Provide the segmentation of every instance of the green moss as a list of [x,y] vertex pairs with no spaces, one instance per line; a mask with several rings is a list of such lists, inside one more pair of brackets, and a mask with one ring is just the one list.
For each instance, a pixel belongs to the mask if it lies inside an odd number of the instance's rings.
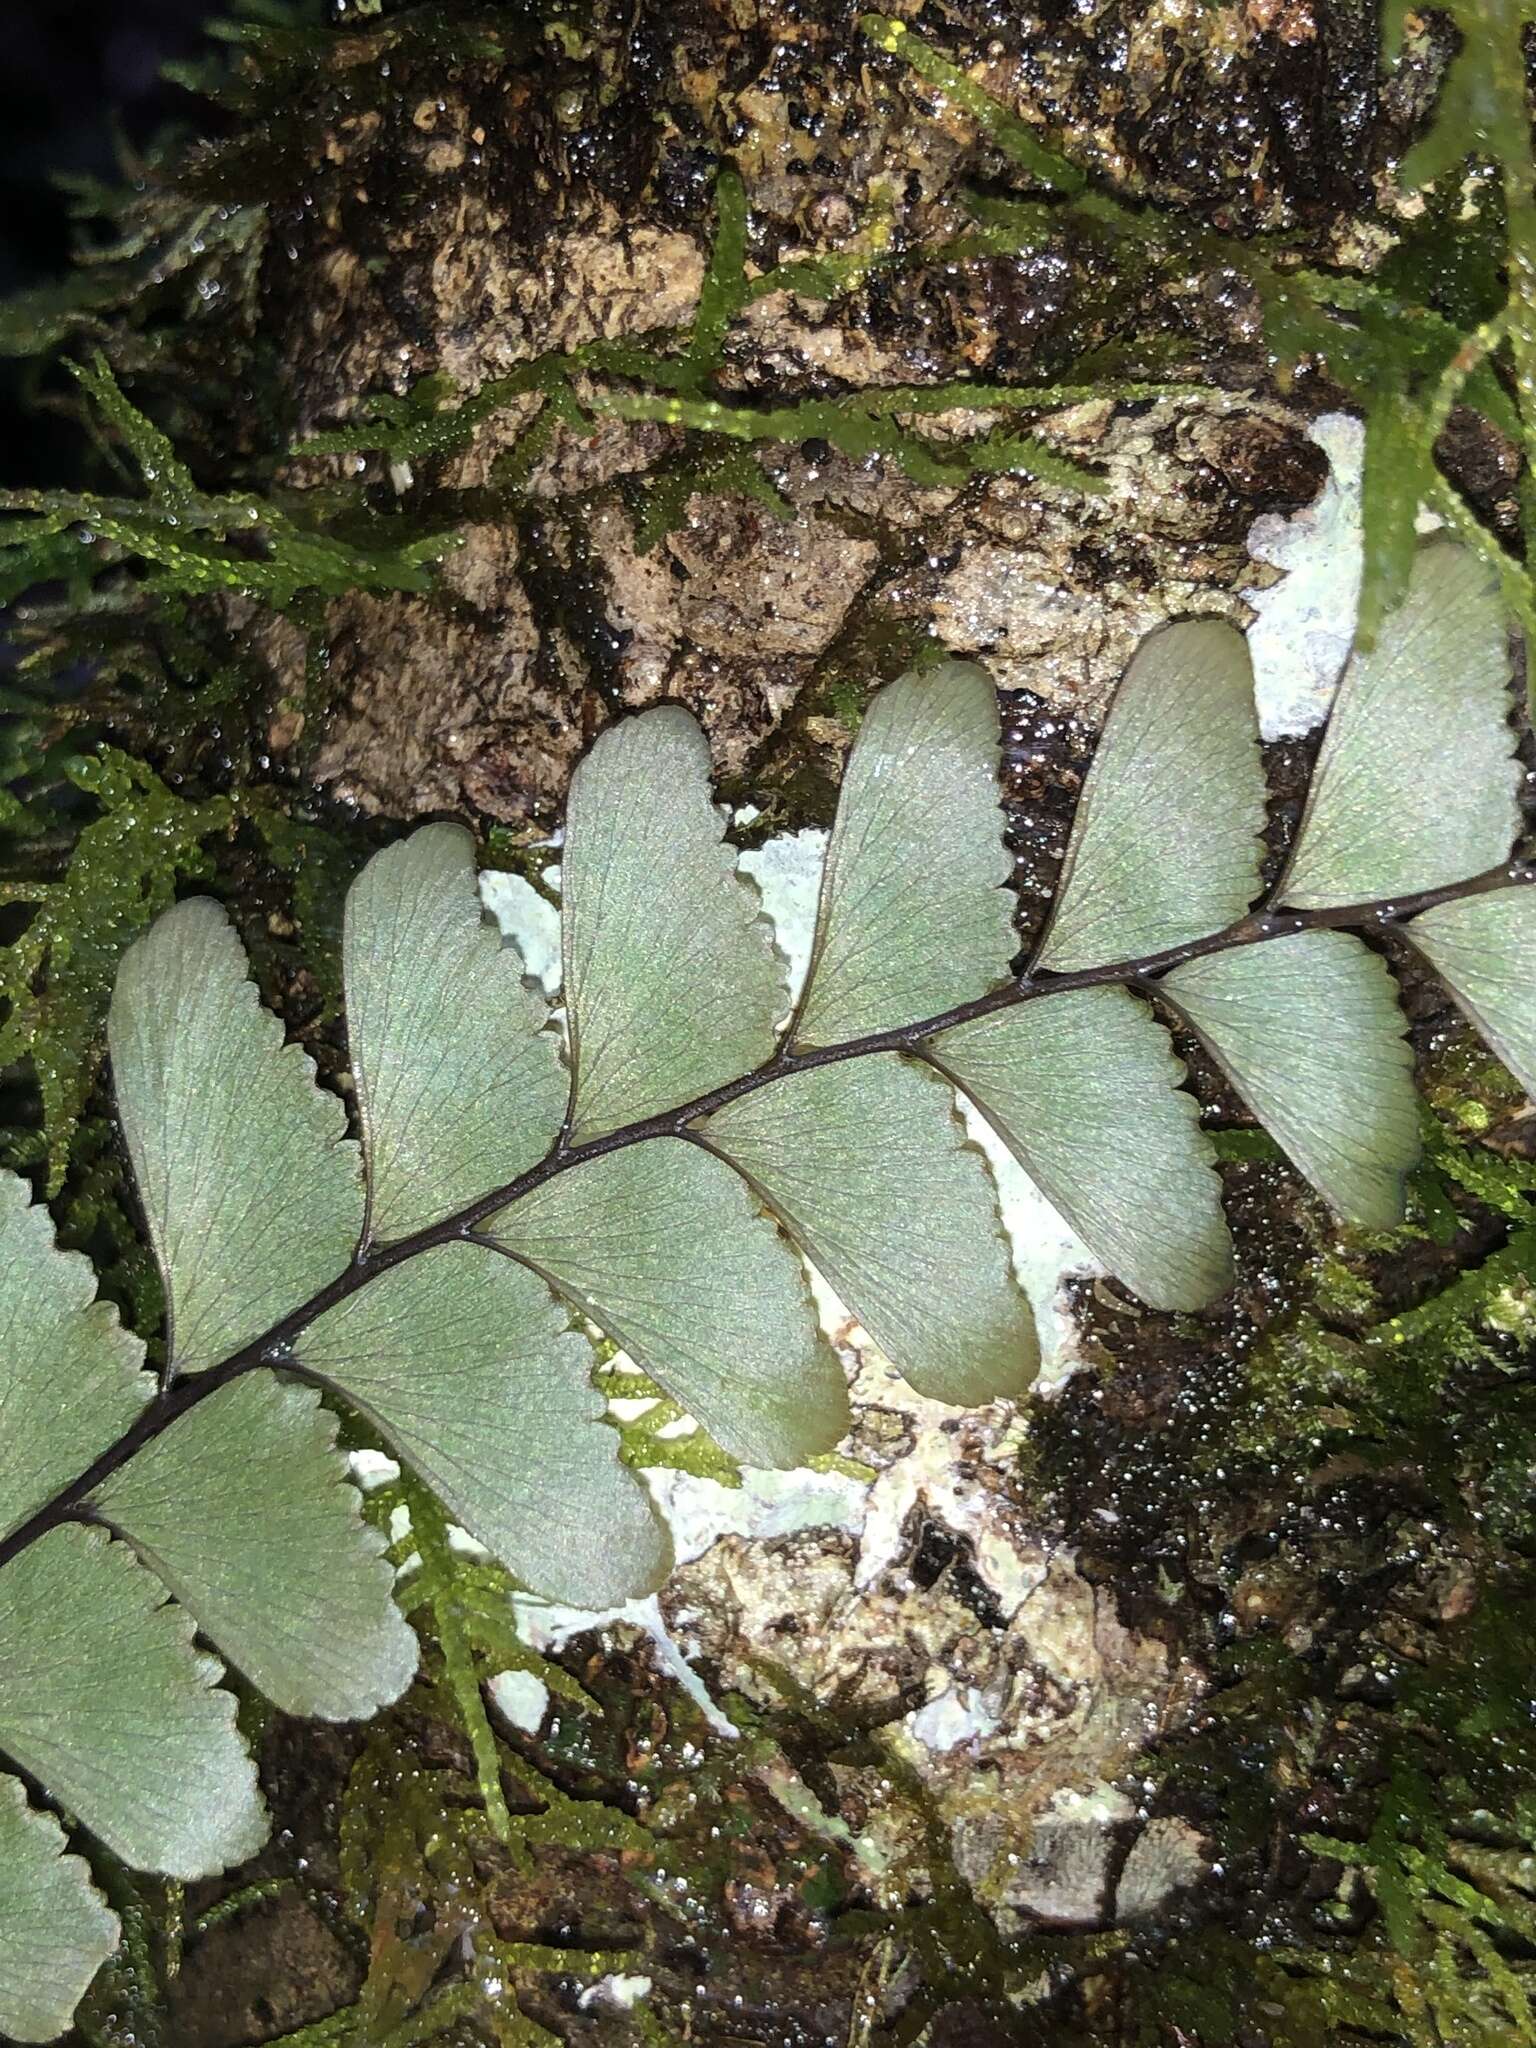
[[63,1186],[70,1144],[94,1081],[108,1001],[118,965],[130,941],[173,899],[178,880],[207,876],[206,841],[230,830],[236,811],[227,797],[192,803],[172,794],[147,767],[117,750],[106,749],[68,764],[67,781],[97,802],[100,814],[81,830],[62,876],[0,883],[0,899],[37,906],[22,936],[0,950],[0,997],[7,1007],[0,1028],[0,1064],[29,1060],[41,1095],[50,1194]]
[[260,786],[246,790],[241,809],[273,865],[289,881],[292,915],[300,953],[321,997],[320,1021],[328,1022],[341,1014],[343,999],[341,965],[344,903],[347,891],[370,851],[357,834],[349,834],[285,806],[275,791]]
[[635,490],[634,538],[639,553],[647,553],[685,522],[688,506],[694,495],[742,496],[760,505],[774,519],[786,523],[794,517],[794,509],[748,449],[727,442],[723,444],[692,435],[681,451],[671,459],[664,459]]
[[[1535,1726],[1529,1712],[1529,1674],[1536,1657],[1528,1560],[1536,1527],[1528,1477],[1536,1456],[1536,1405],[1526,1384],[1536,1278],[1533,1168],[1432,1124],[1426,1150],[1457,1236],[1492,1246],[1455,1262],[1431,1228],[1323,1257],[1315,1297],[1259,1340],[1202,1468],[1206,1480],[1274,1492],[1306,1541],[1306,1495],[1324,1492],[1336,1521],[1348,1525],[1348,1490],[1390,1480],[1370,1541],[1351,1552],[1332,1619],[1315,1612],[1318,1557],[1230,1564],[1225,1592],[1235,1605],[1268,1574],[1272,1590],[1253,1610],[1274,1617],[1217,1655],[1218,1684],[1191,1730],[1166,1742],[1157,1769],[1174,1808],[1193,1799],[1222,1861],[1240,1869],[1280,1839],[1315,1862],[1312,1895],[1330,1872],[1334,1883],[1312,1907],[1298,1893],[1272,1892],[1247,1948],[1229,1932],[1195,1928],[1167,1942],[1153,1980],[1137,1989],[1138,2040],[1156,2041],[1156,2022],[1198,2029],[1211,2044],[1239,2042],[1250,2028],[1267,2044],[1367,2036],[1425,2048],[1531,2042],[1536,1988]],[[1394,1315],[1380,1304],[1381,1285],[1419,1256],[1434,1278]],[[1398,1608],[1392,1588],[1433,1559],[1441,1588],[1426,1620],[1423,1597]],[[1275,1594],[1277,1570],[1296,1590]]]
[[861,17],[860,26],[884,51],[899,56],[970,115],[980,129],[1016,166],[1048,191],[1070,194],[1083,190],[1087,174],[1063,155],[1045,146],[1034,129],[988,94],[927,40],[912,32],[908,24],[892,17],[871,14]]
[[1376,1307],[1376,1292],[1370,1280],[1335,1253],[1325,1253],[1316,1265],[1313,1276],[1314,1297],[1318,1313],[1326,1318],[1356,1323],[1370,1320]]
[[1351,1432],[1372,1390],[1372,1373],[1357,1344],[1307,1318],[1270,1338],[1257,1349],[1249,1373],[1249,1398],[1233,1436],[1239,1449],[1254,1457],[1273,1452],[1277,1446],[1317,1445],[1329,1431]]
[[[484,1815],[463,1803],[457,1772],[427,1768],[394,1741],[387,1725],[370,1736],[349,1778],[340,1816],[340,1867],[346,1912],[367,1941],[368,1969],[358,2000],[347,2010],[346,2038],[378,2048],[414,2048],[465,2017],[484,2018],[508,2041],[556,2041],[521,2009],[531,1979],[571,1970],[572,1951],[537,1942],[503,1939],[495,1927],[496,1878],[483,1853]],[[594,1979],[626,1966],[629,1952],[588,1948],[579,1954],[580,1971]],[[573,1848],[609,1846],[609,1838],[589,1828]]]
[[673,1470],[712,1480],[731,1489],[742,1485],[741,1467],[698,1425],[690,1426],[684,1410],[644,1373],[613,1366],[616,1347],[610,1342],[600,1347],[601,1362],[595,1378],[606,1399],[651,1403],[642,1413],[621,1421],[609,1414],[620,1439],[620,1460],[628,1466]]
[[449,532],[410,534],[402,521],[357,511],[326,521],[324,493],[293,494],[285,503],[270,495],[201,493],[165,435],[127,400],[100,354],[90,363],[71,366],[135,467],[147,496],[140,500],[77,492],[16,490],[0,492],[0,509],[15,515],[0,528],[0,586],[18,590],[61,573],[60,547],[67,545],[84,564],[81,603],[88,603],[99,578],[126,566],[143,575],[149,592],[162,596],[196,597],[223,593],[256,598],[278,610],[290,609],[303,594],[341,595],[353,590],[425,590],[435,564],[457,543]]
[[1138,400],[1179,391],[1187,387],[1099,377],[1088,383],[1021,386],[971,383],[873,388],[778,406],[752,406],[712,395],[731,323],[746,304],[767,289],[842,289],[860,273],[860,264],[803,276],[804,266],[747,279],[746,198],[739,175],[727,166],[717,178],[715,235],[690,329],[656,336],[651,344],[605,341],[543,356],[460,397],[440,374],[420,379],[405,395],[373,394],[360,398],[348,423],[308,437],[295,452],[313,454],[377,451],[395,464],[462,454],[486,419],[534,393],[544,404],[516,447],[497,460],[496,482],[504,491],[519,492],[558,424],[580,427],[604,416],[667,424],[685,435],[682,452],[653,472],[638,492],[637,541],[644,553],[680,523],[695,492],[746,495],[782,519],[792,508],[739,443],[788,446],[819,439],[852,457],[885,456],[921,485],[954,487],[976,474],[1019,472],[1069,490],[1096,493],[1105,487],[1094,471],[1060,453],[1038,435],[1001,427],[971,438],[937,439],[904,422],[955,412],[1048,412],[1104,396]]

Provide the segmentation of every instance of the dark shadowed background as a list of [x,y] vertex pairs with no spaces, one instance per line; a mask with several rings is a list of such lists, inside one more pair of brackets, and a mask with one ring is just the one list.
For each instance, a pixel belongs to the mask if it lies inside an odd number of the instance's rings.
[[[70,250],[69,195],[54,182],[62,173],[114,179],[122,176],[121,147],[142,151],[169,127],[206,127],[210,112],[203,101],[160,77],[165,62],[194,57],[205,48],[202,23],[219,9],[213,0],[11,0],[5,11],[5,55],[0,70],[0,294],[8,294],[60,273]],[[76,431],[25,404],[25,368],[0,362],[0,481],[41,485],[61,481],[79,446]]]

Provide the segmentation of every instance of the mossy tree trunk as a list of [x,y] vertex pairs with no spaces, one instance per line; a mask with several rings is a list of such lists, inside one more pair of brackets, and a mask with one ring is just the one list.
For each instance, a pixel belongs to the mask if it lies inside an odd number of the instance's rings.
[[[394,817],[447,808],[509,823],[553,822],[570,765],[600,723],[665,694],[693,705],[709,725],[719,769],[744,793],[824,809],[849,710],[926,640],[989,659],[1001,684],[1094,718],[1137,635],[1173,610],[1239,608],[1246,530],[1256,510],[1296,507],[1320,488],[1323,461],[1265,379],[1239,304],[1136,280],[1128,253],[1071,225],[956,261],[923,256],[976,235],[967,195],[1030,191],[1016,164],[847,5],[774,8],[646,5],[595,9],[579,32],[554,18],[505,29],[505,58],[451,57],[438,36],[346,40],[262,135],[215,158],[207,176],[224,193],[280,171],[255,315],[296,437],[356,418],[359,398],[441,375],[468,394],[562,353],[608,345],[572,383],[598,414],[560,417],[541,388],[509,397],[462,448],[411,459],[329,457],[294,466],[295,481],[356,477],[411,515],[469,520],[431,598],[361,597],[331,604],[325,623],[327,717],[309,710],[298,635],[266,636],[281,706],[271,739],[337,794]],[[1365,15],[1158,27],[1136,6],[1078,19],[948,20],[943,45],[1039,137],[1125,194],[1242,230],[1297,220],[1320,227],[1362,197],[1381,134]],[[1088,386],[1087,403],[1025,411],[1046,446],[1089,467],[1093,492],[970,464],[962,445],[1008,415],[958,407],[932,423],[955,479],[914,481],[898,458],[844,453],[815,430],[814,402],[870,387],[964,382]],[[605,411],[617,343],[677,358],[698,312],[721,216],[715,180],[724,165],[745,187],[740,249],[724,248],[684,397],[810,411],[762,445]],[[1118,405],[1100,364],[1154,369],[1171,336],[1186,362],[1214,353],[1221,370],[1178,396]],[[620,390],[667,387],[640,359]],[[814,289],[819,264],[843,287]]]
[[[557,824],[569,768],[604,723],[663,697],[699,712],[727,795],[758,810],[757,833],[826,821],[843,749],[871,689],[934,646],[986,660],[1003,698],[1022,938],[1048,901],[1079,776],[1111,685],[1143,632],[1189,610],[1246,620],[1253,518],[1312,504],[1328,467],[1308,424],[1340,396],[1320,367],[1282,389],[1264,349],[1254,286],[1211,239],[1287,232],[1321,261],[1362,235],[1434,70],[1428,56],[1381,93],[1370,12],[1330,0],[1237,8],[904,8],[960,82],[843,0],[604,0],[579,12],[441,4],[262,40],[229,91],[233,132],[193,153],[159,219],[162,241],[196,212],[212,253],[177,257],[197,314],[164,322],[154,280],[103,331],[127,389],[172,430],[205,492],[260,487],[341,534],[455,534],[431,587],[314,590],[279,610],[232,589],[174,621],[239,680],[217,703],[135,699],[121,729],[166,769],[275,791],[282,888],[248,846],[221,860],[221,880],[280,961],[297,925],[308,950],[298,1006],[322,1049],[329,884],[368,839],[418,815],[462,815],[511,863]],[[285,1836],[257,1874],[300,1884],[189,1946],[161,2028],[168,2044],[266,2039],[346,2003],[384,1953],[403,1987],[466,1974],[476,1938],[520,1946],[522,2010],[564,2041],[845,2041],[936,2042],[1233,2040],[1199,2002],[1210,1977],[1251,2040],[1321,2040],[1332,1980],[1286,2034],[1253,1989],[1255,1957],[1334,1932],[1313,1908],[1338,1877],[1304,1833],[1369,1830],[1405,1743],[1369,1680],[1469,1615],[1523,1538],[1470,1534],[1516,1454],[1476,1437],[1467,1476],[1409,1470],[1425,1417],[1405,1399],[1361,1420],[1362,1448],[1317,1450],[1375,1326],[1481,1267],[1525,1197],[1511,1107],[1435,1045],[1437,1101],[1498,1139],[1499,1189],[1445,1164],[1442,1216],[1405,1242],[1343,1245],[1278,1164],[1235,1143],[1227,1174],[1242,1280],[1228,1312],[1203,1324],[1148,1314],[1103,1284],[1075,1283],[1064,1307],[1089,1366],[1034,1417],[946,1417],[894,1398],[855,1333],[856,1458],[878,1475],[856,1514],[749,1527],[692,1556],[646,1629],[562,1637],[555,1671],[588,1688],[530,1729],[497,1707],[514,1808],[548,1797],[634,1817],[651,1847],[565,1811],[534,1854],[485,1839],[449,1681],[427,1685],[370,1737],[274,1727],[266,1766]],[[1427,1362],[1423,1384],[1473,1439],[1484,1356]],[[549,1957],[563,1943],[614,1954],[653,1987],[638,2007]],[[1464,487],[1497,520],[1509,449],[1462,424]],[[1152,1991],[1132,1951],[1153,1912],[1173,1958]],[[455,2038],[526,2040],[493,2000]],[[1306,749],[1276,749],[1277,834]],[[169,669],[193,660],[157,612],[146,633]],[[692,1699],[659,1647],[686,1654],[714,1704]],[[370,1826],[391,1859],[367,1876]],[[1424,1048],[1445,1020],[1422,998]]]

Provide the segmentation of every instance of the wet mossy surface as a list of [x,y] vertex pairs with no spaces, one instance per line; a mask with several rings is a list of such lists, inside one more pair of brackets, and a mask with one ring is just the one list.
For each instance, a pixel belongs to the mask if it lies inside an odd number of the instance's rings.
[[[193,882],[232,904],[267,992],[335,1077],[338,907],[349,875],[405,816],[462,814],[514,861],[555,822],[570,761],[614,714],[669,694],[700,710],[730,798],[758,806],[757,836],[829,817],[841,752],[877,682],[955,647],[998,669],[1022,943],[1042,918],[1109,682],[1139,633],[1172,610],[1241,611],[1250,520],[1310,504],[1325,478],[1306,423],[1332,404],[1381,404],[1438,431],[1409,461],[1377,463],[1371,545],[1438,468],[1502,545],[1522,532],[1520,424],[1507,373],[1449,388],[1446,363],[1501,303],[1507,227],[1496,173],[1442,179],[1415,210],[1392,199],[1390,169],[1422,130],[1458,31],[1427,15],[1386,72],[1371,10],[1316,0],[1238,10],[950,6],[909,39],[841,4],[480,6],[443,3],[243,25],[219,136],[99,204],[97,257],[47,302],[5,309],[0,341],[42,351],[41,391],[89,424],[75,504],[17,505],[5,561],[24,659],[5,775],[7,1157],[55,1186],[66,1241],[90,1249],[140,1328],[157,1314],[98,1080],[100,1018],[116,957],[160,901]],[[190,1895],[112,1874],[129,1941],[81,2021],[99,2044],[667,2042],[1308,2048],[1326,2042],[1474,2048],[1536,2040],[1536,1755],[1533,1751],[1536,1177],[1527,1113],[1422,981],[1408,985],[1430,1133],[1408,1226],[1387,1240],[1342,1238],[1192,1053],[1193,1079],[1222,1138],[1240,1286],[1214,1318],[1157,1317],[1104,1283],[1080,1288],[1090,1365],[1032,1416],[1016,1498],[1131,1629],[1192,1674],[1185,1710],[1148,1734],[1092,1925],[1001,1925],[960,1872],[930,1791],[886,1740],[914,1699],[856,1713],[766,1676],[726,1739],[639,1635],[576,1636],[550,1660],[507,1641],[501,1589],[438,1548],[420,1685],[366,1732],[269,1721],[261,1756],[280,1831],[256,1868]],[[1129,1913],[1131,1859],[1150,1822],[1199,1836],[1207,1874],[1146,1918]],[[991,1593],[964,1542],[933,1521],[911,1526],[909,1572],[992,1629]],[[906,1862],[876,1879],[859,1848],[872,1780],[908,1818]],[[1275,857],[1295,819],[1308,745],[1270,749]],[[546,1688],[536,1733],[509,1721],[486,1681],[512,1667]],[[89,395],[50,364],[108,360]],[[998,590],[1042,590],[1011,625]],[[190,507],[198,546],[166,543]]]

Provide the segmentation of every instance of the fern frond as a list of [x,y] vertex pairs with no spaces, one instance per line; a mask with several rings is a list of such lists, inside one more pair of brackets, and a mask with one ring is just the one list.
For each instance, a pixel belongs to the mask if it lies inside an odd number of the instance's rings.
[[[807,984],[792,1007],[770,929],[722,834],[702,731],[680,706],[654,708],[602,734],[574,779],[563,858],[564,1028],[481,917],[469,835],[432,824],[376,855],[350,889],[341,951],[359,1135],[260,1002],[230,924],[207,898],[168,908],[126,953],[108,1018],[119,1114],[167,1304],[160,1384],[15,1175],[0,1176],[0,1397],[17,1451],[0,1477],[0,1749],[129,1863],[183,1879],[240,1859],[260,1841],[264,1817],[217,1664],[191,1646],[194,1628],[290,1712],[360,1718],[404,1691],[417,1666],[384,1551],[336,1454],[335,1403],[398,1457],[418,1539],[404,1603],[430,1607],[492,1832],[527,1845],[569,1839],[573,1805],[497,1743],[479,1691],[489,1658],[519,1667],[505,1577],[584,1610],[652,1593],[671,1567],[670,1536],[594,1385],[594,1330],[735,1461],[791,1467],[835,1448],[848,1424],[845,1373],[816,1321],[808,1259],[921,1393],[956,1404],[1022,1396],[1039,1357],[985,1164],[954,1114],[965,1096],[1064,1211],[1097,1258],[1156,1306],[1199,1310],[1231,1283],[1216,1164],[1161,1017],[1193,1029],[1291,1161],[1347,1219],[1381,1230],[1400,1222],[1421,1137],[1393,975],[1361,934],[1402,933],[1522,1078],[1536,1080],[1535,869],[1510,860],[1517,822],[1507,646],[1496,578],[1440,543],[1414,556],[1405,601],[1347,670],[1288,867],[1265,894],[1257,860],[1265,799],[1244,643],[1208,620],[1168,628],[1139,650],[1113,702],[1075,821],[1057,905],[1035,958],[1020,972],[1002,825],[997,696],[983,670],[950,662],[878,692],[853,747],[825,864]],[[344,1847],[376,1962],[355,2023],[373,2041],[421,2040],[475,2006],[472,1982],[429,1991],[457,1922],[405,1937],[392,1901],[420,1857],[468,1855],[432,1784],[383,1794],[357,1780]],[[0,1778],[0,1818],[20,1880],[0,1870],[0,2024],[46,2032],[75,2001],[111,1922],[55,1828]],[[1427,1939],[1455,1941],[1518,2015],[1522,1988],[1490,1949],[1510,1928],[1403,1852],[1391,1866]],[[8,1948],[18,1880],[58,1902],[55,1989]],[[1529,1265],[1527,1188],[1514,1167],[1500,1184],[1514,1234],[1483,1270]],[[448,1563],[448,1514],[492,1554],[472,1584]],[[637,1824],[606,1809],[583,1824],[610,1847],[645,1849]],[[119,425],[147,468],[165,452],[127,417]],[[538,1810],[510,1811],[504,1771]],[[1411,1337],[1413,1311],[1378,1335]]]

